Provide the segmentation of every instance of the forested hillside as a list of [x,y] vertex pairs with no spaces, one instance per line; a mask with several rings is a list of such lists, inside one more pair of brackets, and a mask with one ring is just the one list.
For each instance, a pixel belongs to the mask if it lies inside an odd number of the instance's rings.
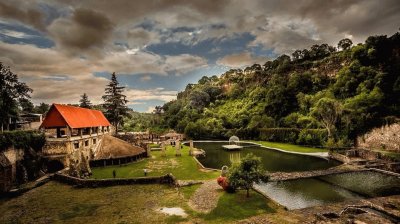
[[266,140],[290,142],[308,145],[327,145],[342,146],[351,145],[356,136],[384,123],[393,122],[400,114],[400,33],[389,36],[371,36],[362,44],[352,46],[351,40],[345,39],[340,41],[337,48],[326,44],[312,46],[311,49],[297,50],[290,56],[282,55],[272,61],[268,61],[263,65],[256,64],[243,70],[239,69],[229,70],[219,77],[203,77],[195,84],[188,84],[183,92],[179,93],[177,99],[164,105],[164,121],[166,126],[195,139],[218,138],[226,138],[234,134],[244,138],[260,138]]

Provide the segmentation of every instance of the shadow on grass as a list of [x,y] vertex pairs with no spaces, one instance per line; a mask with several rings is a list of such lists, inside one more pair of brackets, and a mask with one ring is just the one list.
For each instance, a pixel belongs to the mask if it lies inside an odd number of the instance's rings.
[[207,221],[216,222],[216,223],[220,222],[237,220],[244,219],[249,217],[266,213],[272,213],[276,212],[276,206],[270,201],[255,191],[251,191],[250,197],[246,198],[246,191],[239,191],[235,193],[223,193],[218,202],[217,207],[208,214],[204,214],[198,215],[202,218]]

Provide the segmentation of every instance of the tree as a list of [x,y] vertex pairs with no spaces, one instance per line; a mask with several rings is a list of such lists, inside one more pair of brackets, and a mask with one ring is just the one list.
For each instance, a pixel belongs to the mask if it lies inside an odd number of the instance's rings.
[[353,43],[349,38],[347,38],[340,40],[338,43],[338,48],[343,49],[341,50],[346,50],[350,48],[351,47]]
[[202,110],[204,107],[208,105],[210,101],[210,97],[209,94],[203,91],[197,90],[196,90],[192,92],[189,97],[190,101],[190,105],[194,108],[198,110]]
[[18,101],[25,98],[26,99],[30,97],[29,93],[33,91],[24,83],[18,81],[18,76],[11,71],[10,68],[5,66],[0,62],[0,115],[1,133],[6,125],[6,130],[9,130],[9,125],[12,118],[18,118]]
[[334,99],[324,97],[317,101],[316,105],[311,109],[311,115],[321,122],[325,127],[326,128],[328,133],[328,137],[331,138],[333,137],[333,133],[335,129],[335,125],[339,118],[343,110],[343,108],[340,102]]
[[235,189],[240,188],[245,189],[247,192],[246,196],[249,197],[249,191],[252,187],[254,183],[260,183],[260,181],[268,182],[269,176],[263,171],[260,158],[255,156],[251,153],[245,156],[239,163],[234,163],[231,168],[228,177],[229,182],[230,186]]
[[102,96],[103,100],[105,101],[104,106],[105,110],[106,110],[105,114],[109,121],[114,125],[116,133],[118,133],[118,126],[122,121],[124,116],[128,115],[128,109],[126,106],[126,102],[127,104],[128,100],[126,100],[126,96],[122,94],[124,90],[125,87],[119,86],[119,82],[117,80],[115,72],[111,74],[111,80],[110,82],[105,89],[105,95]]
[[50,107],[49,104],[47,104],[43,102],[38,105],[40,106],[35,106],[34,111],[35,113],[44,114],[48,111]]
[[79,106],[83,108],[88,108],[90,109],[92,105],[86,93],[85,92],[82,96],[81,94],[80,104]]
[[26,98],[23,98],[19,99],[19,104],[21,108],[22,112],[28,113],[32,113],[34,110],[34,106],[32,102],[30,100]]

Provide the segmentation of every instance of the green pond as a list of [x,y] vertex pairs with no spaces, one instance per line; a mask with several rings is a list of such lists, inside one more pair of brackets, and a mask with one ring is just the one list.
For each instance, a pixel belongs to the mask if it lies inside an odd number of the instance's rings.
[[271,182],[259,184],[254,186],[259,190],[275,201],[289,209],[297,209],[320,205],[354,199],[358,199],[374,197],[385,196],[400,194],[400,178],[395,176],[384,174],[379,172],[369,171],[364,171],[360,172],[355,172],[330,175],[312,178],[308,178],[276,182]]
[[222,148],[222,144],[227,146],[228,142],[194,142],[194,147],[205,150],[206,154],[205,158],[201,156],[197,158],[205,167],[219,169],[224,165],[230,166],[233,161],[238,161],[248,153],[252,153],[261,158],[264,169],[271,172],[275,172],[279,171],[284,172],[319,170],[326,169],[341,164],[335,160],[329,160],[322,158],[311,156],[283,152],[258,146],[253,144],[240,144],[245,147],[238,151],[228,151]]

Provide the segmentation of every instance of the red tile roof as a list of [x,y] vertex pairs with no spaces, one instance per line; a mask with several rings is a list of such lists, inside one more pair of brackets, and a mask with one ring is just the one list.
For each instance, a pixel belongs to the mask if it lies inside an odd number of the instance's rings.
[[41,126],[41,127],[45,128],[49,128],[62,127],[68,126],[72,128],[99,127],[97,126],[110,126],[109,122],[101,111],[71,106],[58,104],[53,104],[49,110]]

